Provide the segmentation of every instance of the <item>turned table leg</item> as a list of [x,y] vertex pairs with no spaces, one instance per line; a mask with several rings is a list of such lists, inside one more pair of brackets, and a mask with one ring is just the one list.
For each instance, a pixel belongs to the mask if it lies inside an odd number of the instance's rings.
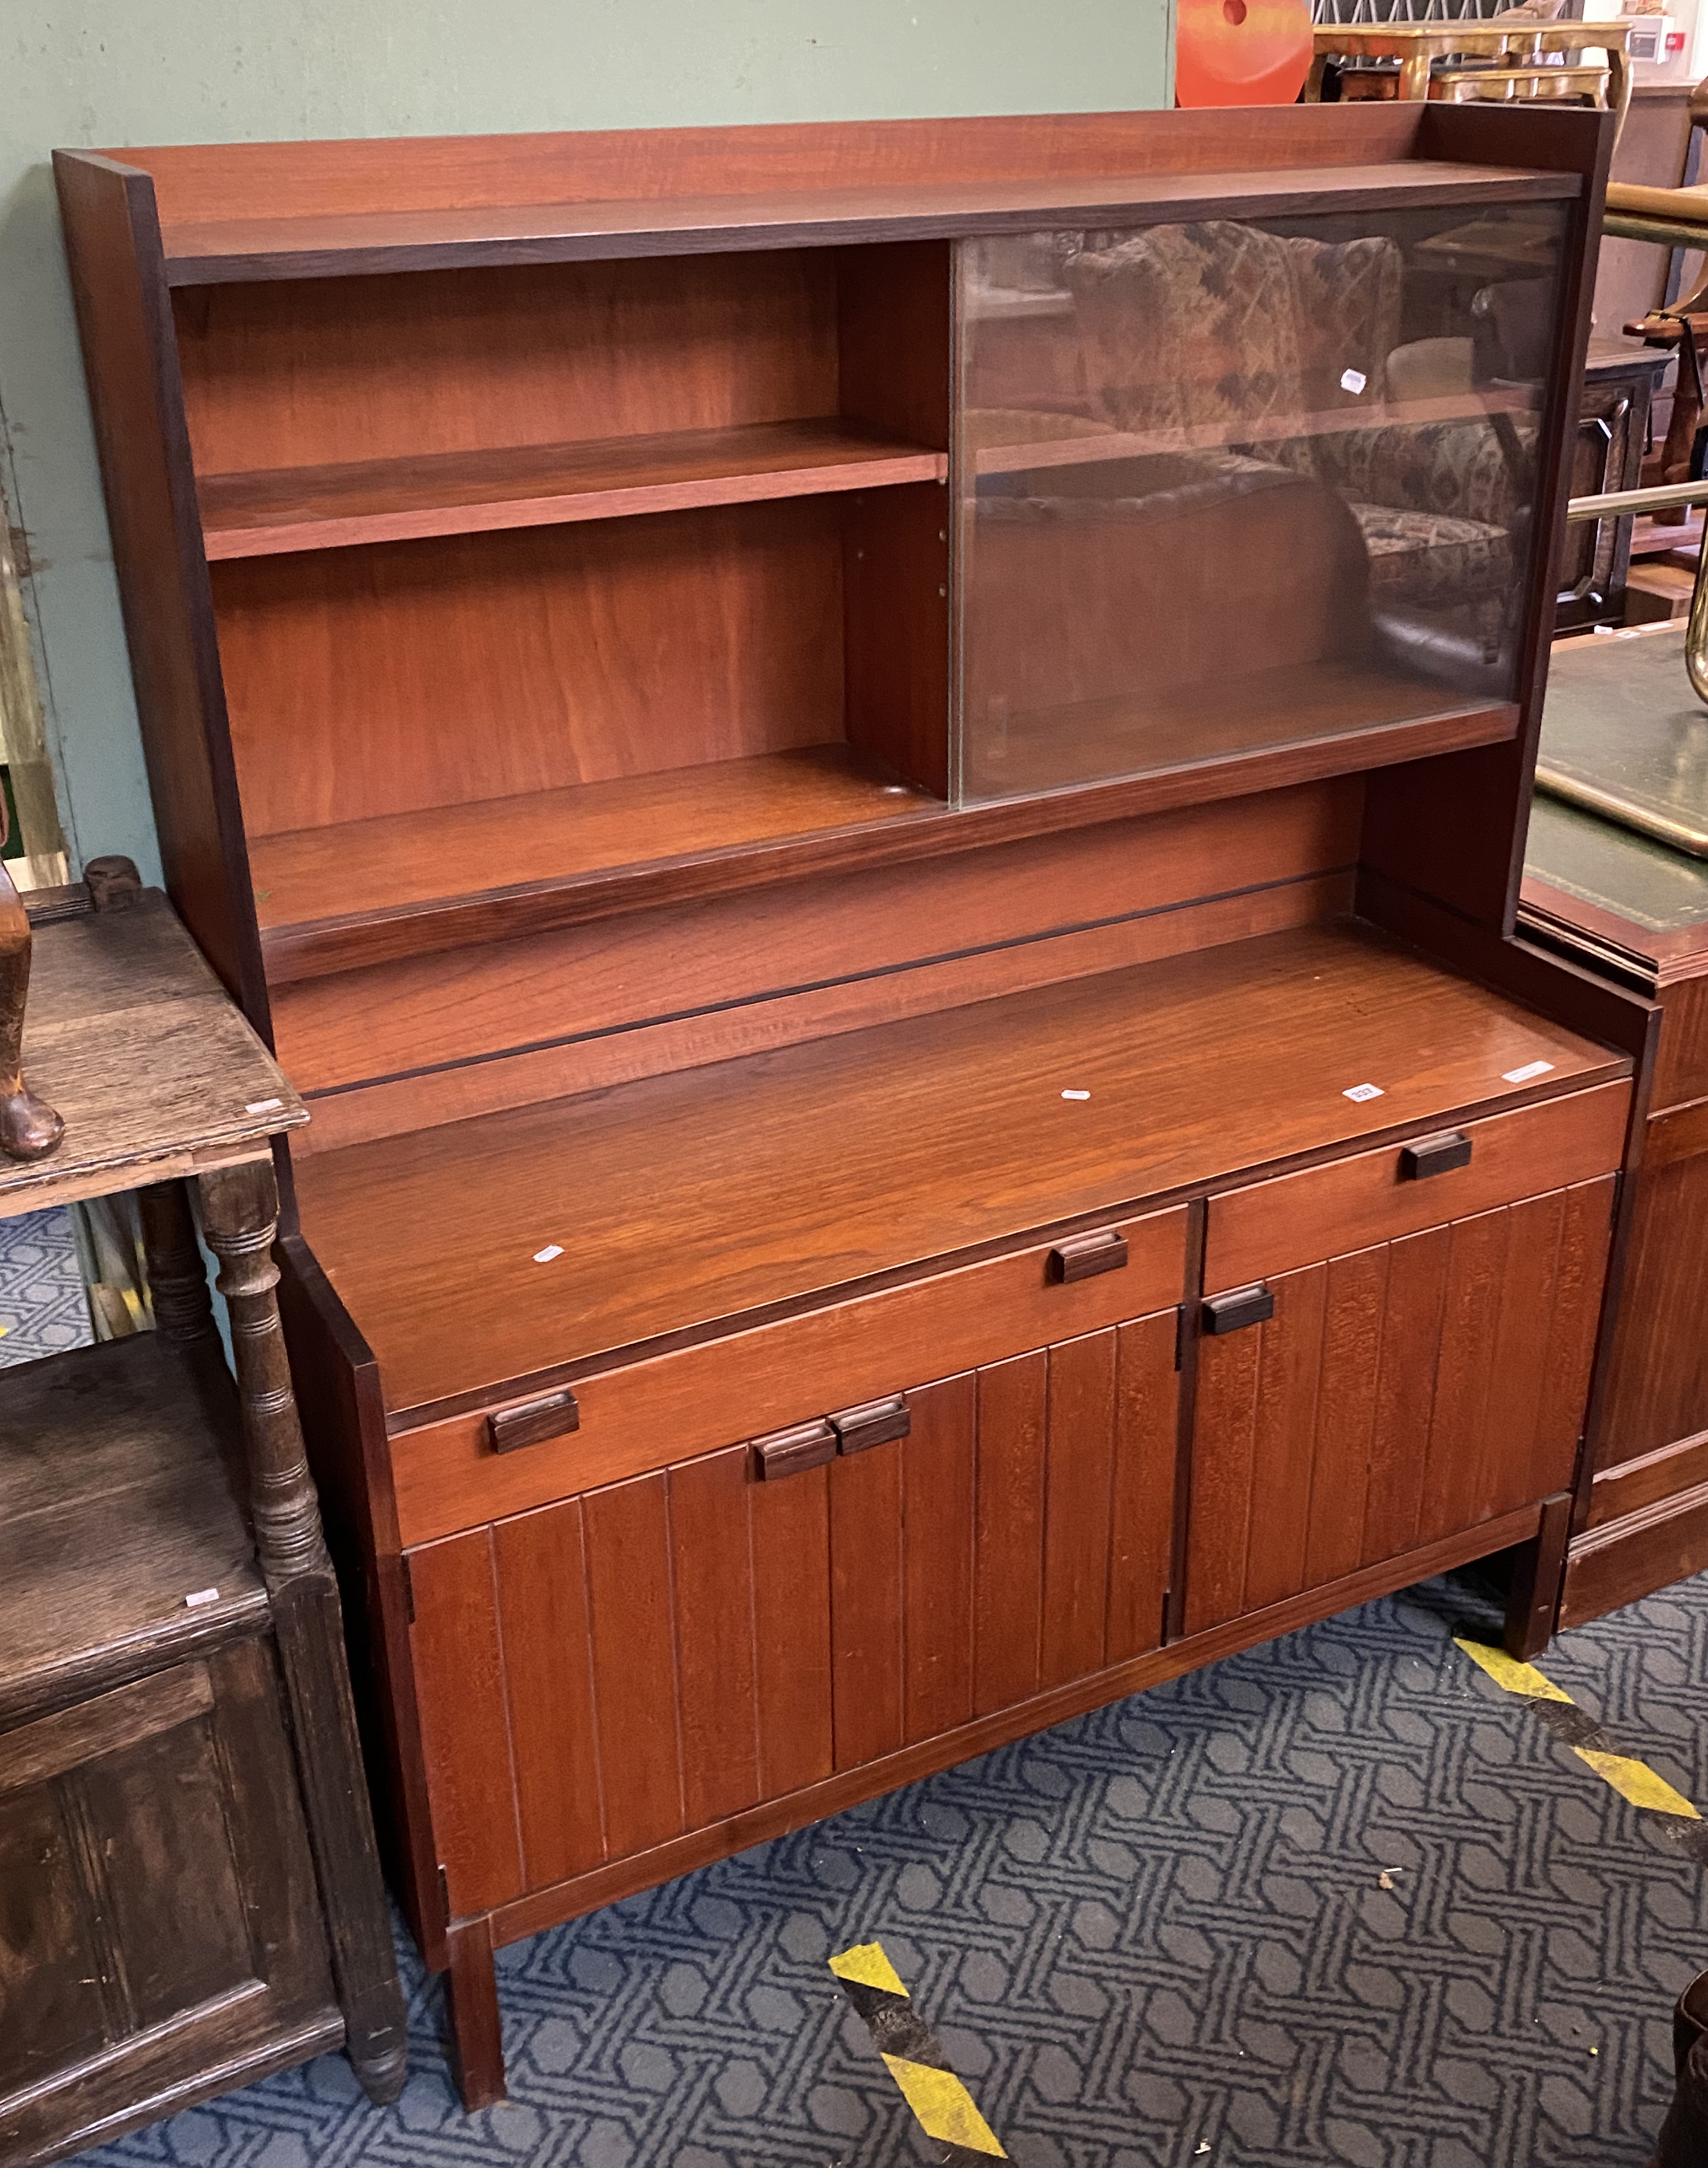
[[340,1603],[306,1456],[275,1294],[279,1274],[271,1255],[279,1216],[277,1188],[270,1161],[200,1175],[204,1233],[221,1266],[216,1284],[228,1303],[258,1553],[269,1594],[293,1722],[295,1744],[352,2065],[371,2099],[396,2100],[405,2078],[405,2022],[346,1666]]
[[[22,1071],[22,1039],[31,958],[31,933],[28,917],[10,877],[0,862],[0,1152],[21,1161],[40,1158],[53,1150],[63,1134],[63,1123],[58,1113],[28,1090]],[[0,817],[0,836],[3,836],[3,817]]]

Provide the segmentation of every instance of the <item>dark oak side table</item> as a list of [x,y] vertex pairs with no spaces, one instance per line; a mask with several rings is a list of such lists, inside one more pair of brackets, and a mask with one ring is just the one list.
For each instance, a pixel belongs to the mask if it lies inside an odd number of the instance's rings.
[[[138,1188],[157,1330],[0,1373],[0,2164],[54,2160],[342,2043],[370,2098],[396,2099],[405,2074],[405,2017],[360,1762],[335,1584],[306,1459],[274,1294],[278,1203],[270,1139],[306,1119],[301,1103],[159,895],[119,879],[38,911],[24,1053],[29,1086],[64,1118],[63,1140],[33,1161],[0,1157],[0,1215]],[[236,1381],[223,1360],[190,1205],[193,1183],[230,1314]]]

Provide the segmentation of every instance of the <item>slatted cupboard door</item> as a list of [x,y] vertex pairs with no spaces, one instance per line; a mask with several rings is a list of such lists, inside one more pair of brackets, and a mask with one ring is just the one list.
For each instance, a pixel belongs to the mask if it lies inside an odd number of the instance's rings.
[[1159,1644],[1168,1574],[1177,1428],[1176,1313],[1172,1310],[908,1391],[909,1434],[785,1476],[758,1481],[753,1448],[741,1443],[426,1546],[410,1553],[412,1654],[434,1834],[452,1917],[464,1917],[649,1852],[1145,1652]]
[[1200,1342],[1185,1601],[1186,1631],[1196,1633],[1569,1488],[1585,1409],[1610,1235],[1614,1182],[1610,1175],[1431,1226],[1386,1242],[1266,1277],[1274,1310],[1269,1320]]

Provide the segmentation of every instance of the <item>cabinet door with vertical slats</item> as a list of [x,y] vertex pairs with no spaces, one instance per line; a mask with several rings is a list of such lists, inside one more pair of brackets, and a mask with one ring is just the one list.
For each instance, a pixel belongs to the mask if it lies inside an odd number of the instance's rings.
[[453,1916],[463,1916],[605,1868],[918,1745],[1154,1648],[1160,1640],[1171,1550],[1178,1408],[1173,1310],[904,1391],[907,1434],[816,1460],[809,1449],[784,1474],[742,1443],[412,1550],[412,1655],[436,1847]]
[[1186,1631],[1196,1633],[1476,1526],[1570,1486],[1588,1395],[1610,1231],[1613,1178],[1610,1175],[1471,1214],[1267,1278],[1274,1310],[1266,1320],[1201,1341],[1194,1434],[1185,1608]]

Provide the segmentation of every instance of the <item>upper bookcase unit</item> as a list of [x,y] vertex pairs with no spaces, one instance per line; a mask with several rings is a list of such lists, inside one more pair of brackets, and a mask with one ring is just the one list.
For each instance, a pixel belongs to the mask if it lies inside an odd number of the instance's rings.
[[949,849],[1514,737],[1543,617],[1551,444],[1565,427],[1602,130],[1582,114],[1366,106],[57,154],[56,163],[168,881],[197,937],[263,1025],[269,986],[652,904]]

